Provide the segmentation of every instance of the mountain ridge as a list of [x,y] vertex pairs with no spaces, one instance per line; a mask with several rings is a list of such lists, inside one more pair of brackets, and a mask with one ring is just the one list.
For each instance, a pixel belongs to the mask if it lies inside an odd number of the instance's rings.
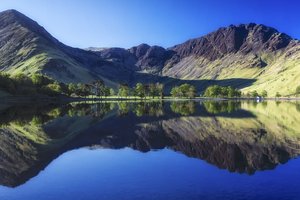
[[117,83],[126,83],[133,85],[137,82],[161,82],[173,85],[181,82],[190,81],[217,80],[244,79],[255,80],[254,84],[242,89],[246,91],[268,89],[273,96],[277,90],[286,96],[294,93],[293,83],[297,82],[300,76],[300,61],[300,45],[299,41],[273,28],[260,24],[251,23],[247,24],[233,25],[221,28],[204,36],[188,40],[180,44],[165,48],[155,45],[141,44],[127,49],[123,48],[95,48],[82,49],[70,47],[62,43],[55,38],[36,22],[15,10],[9,10],[0,13],[0,71],[6,72],[13,75],[19,73],[31,75],[35,73],[41,73],[62,82],[89,82],[96,79],[102,79],[110,86],[117,87]]

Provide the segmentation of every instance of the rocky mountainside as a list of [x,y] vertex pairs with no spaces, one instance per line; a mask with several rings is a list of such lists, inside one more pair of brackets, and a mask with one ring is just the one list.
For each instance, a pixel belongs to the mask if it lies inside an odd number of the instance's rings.
[[270,95],[274,95],[278,91],[285,95],[293,95],[300,78],[300,44],[298,40],[292,38],[287,35],[267,26],[252,23],[226,27],[199,38],[189,40],[183,43],[167,49],[162,47],[143,44],[128,49],[120,48],[89,48],[85,50],[70,47],[60,42],[49,34],[45,29],[29,18],[15,10],[9,10],[0,13],[0,70],[12,74],[23,73],[27,74],[42,73],[63,82],[87,82],[101,78],[110,86],[116,87],[117,83],[128,83],[132,85],[138,82],[162,82],[170,86],[188,81],[202,89],[211,83],[210,79],[221,85],[233,85],[246,91],[267,89]]
[[289,36],[276,30],[276,29],[259,24],[250,23],[236,26],[232,25],[228,27],[219,29],[205,36],[198,38],[189,40],[183,43],[167,49],[157,46],[151,46],[144,44],[128,49],[114,48],[110,48],[96,51],[102,58],[117,62],[130,69],[166,77],[183,80],[197,80],[209,79],[214,80],[239,79],[252,79],[255,83],[249,87],[244,89],[246,91],[267,89],[272,95],[279,91],[283,94],[292,94],[295,90],[294,82],[299,79],[300,55],[300,44],[298,40],[293,39]]

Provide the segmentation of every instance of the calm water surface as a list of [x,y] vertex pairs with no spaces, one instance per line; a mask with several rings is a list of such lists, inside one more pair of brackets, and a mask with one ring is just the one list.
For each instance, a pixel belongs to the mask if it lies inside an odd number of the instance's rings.
[[300,159],[296,159],[300,153],[300,102],[277,102],[273,101],[263,102],[196,102],[192,101],[158,102],[114,102],[70,104],[61,106],[24,106],[14,107],[0,105],[0,200],[29,199],[27,200],[40,199],[190,199],[244,199],[268,200],[273,199],[283,200],[300,199]]

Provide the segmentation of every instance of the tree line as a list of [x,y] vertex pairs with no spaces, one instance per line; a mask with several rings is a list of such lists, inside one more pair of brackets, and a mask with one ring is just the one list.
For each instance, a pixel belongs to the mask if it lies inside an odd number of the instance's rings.
[[216,85],[211,86],[207,87],[205,91],[204,92],[203,96],[206,97],[215,97],[213,98],[220,97],[226,97],[228,98],[241,97],[241,91],[230,86],[225,87]]
[[[127,84],[120,84],[117,89],[111,88],[106,86],[103,80],[95,80],[89,83],[62,83],[40,74],[35,74],[31,76],[27,76],[23,74],[19,74],[12,76],[4,73],[0,73],[0,88],[14,95],[26,95],[43,94],[52,96],[62,95],[76,97],[103,97],[112,96],[142,98],[140,99],[149,98],[164,98],[165,94],[165,86],[161,83],[138,83],[133,87],[131,87]],[[206,88],[203,94],[204,97],[241,97],[241,92],[233,87],[225,87],[214,85]],[[199,92],[194,85],[185,83],[170,89],[170,93],[166,95],[176,98],[195,98]],[[257,94],[254,92],[253,96]]]
[[108,96],[114,94],[113,88],[107,88],[102,80],[97,80],[90,83],[77,83],[79,84],[70,83],[68,84],[56,81],[45,76],[40,74],[35,74],[31,76],[27,76],[23,74],[19,74],[12,76],[4,73],[0,73],[0,88],[5,91],[11,94],[16,95],[29,95],[42,94],[52,96],[64,95],[67,96],[78,96],[85,97],[90,95],[101,96]]
[[133,96],[137,97],[142,98],[150,97],[153,98],[157,97],[162,98],[164,97],[164,85],[160,83],[154,83],[146,84],[138,83],[134,86],[136,87],[131,88],[127,85],[129,84],[120,84],[119,87],[118,92],[118,96],[124,97]]

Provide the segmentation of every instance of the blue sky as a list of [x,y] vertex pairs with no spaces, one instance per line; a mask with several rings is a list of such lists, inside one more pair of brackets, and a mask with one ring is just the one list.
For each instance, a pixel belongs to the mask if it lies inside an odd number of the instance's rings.
[[295,38],[300,38],[300,14],[299,10],[300,4],[299,0],[287,0],[283,1],[273,0],[0,0],[0,10],[15,9],[23,13],[36,21],[47,29],[51,34],[64,43],[72,46],[84,48],[92,46],[99,47],[111,47],[115,46],[128,48],[141,43],[147,43],[151,45],[160,45],[165,47],[169,47],[187,40],[188,39],[198,37],[213,31],[222,26],[227,26],[231,24],[236,24],[253,22],[265,24],[274,27],[280,31],[288,34]]

